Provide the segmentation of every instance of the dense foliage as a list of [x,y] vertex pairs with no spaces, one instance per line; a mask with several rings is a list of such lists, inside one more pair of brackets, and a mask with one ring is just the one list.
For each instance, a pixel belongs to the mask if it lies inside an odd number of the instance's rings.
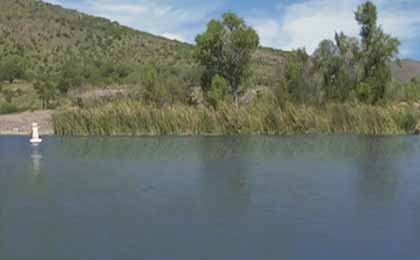
[[214,77],[218,75],[225,78],[229,83],[236,104],[238,104],[239,88],[245,77],[249,74],[248,70],[252,55],[259,45],[259,39],[258,35],[253,28],[247,26],[244,20],[232,13],[224,13],[222,21],[213,20],[208,24],[206,32],[196,37],[195,56],[199,63],[205,68],[202,77],[202,85],[205,90],[211,86]]
[[391,36],[384,33],[381,27],[377,25],[377,13],[376,6],[369,1],[359,6],[354,17],[361,27],[360,33],[361,39],[349,37],[342,33],[336,33],[335,41],[323,40],[312,56],[307,55],[304,50],[300,50],[288,60],[281,79],[276,91],[277,96],[284,96],[282,100],[286,99],[301,103],[320,104],[331,102],[351,102],[355,101],[372,104],[376,104],[383,101],[392,83],[391,64],[397,60],[399,41]]
[[208,92],[208,101],[215,109],[221,103],[227,102],[228,104],[230,101],[230,96],[231,96],[229,87],[229,83],[223,77],[219,75],[215,75],[212,80],[211,84],[210,89]]

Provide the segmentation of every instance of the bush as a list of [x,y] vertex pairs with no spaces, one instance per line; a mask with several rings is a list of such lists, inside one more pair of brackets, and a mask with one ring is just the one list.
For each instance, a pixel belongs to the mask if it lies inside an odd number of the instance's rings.
[[145,74],[143,80],[144,91],[143,96],[144,101],[148,104],[157,104],[162,102],[162,98],[163,98],[165,94],[161,85],[158,78],[158,73],[156,69],[154,68],[150,68]]
[[70,89],[75,89],[80,87],[83,81],[83,69],[82,64],[74,60],[69,60],[71,61],[68,61],[63,65],[61,69],[61,73],[59,81],[57,87],[61,94],[67,94]]
[[415,102],[420,101],[420,80],[414,78],[410,82],[406,83],[402,83],[394,82],[391,86],[387,91],[386,96],[386,100],[389,101],[394,101]]
[[3,86],[0,86],[0,95],[1,93],[4,99],[7,103],[11,104],[14,98],[16,98],[23,95],[23,91],[20,89],[7,88]]
[[373,102],[372,98],[373,96],[373,89],[370,85],[369,83],[360,83],[358,87],[357,88],[356,93],[358,100],[364,103],[366,103],[368,104]]
[[21,57],[14,55],[9,55],[11,56],[7,56],[1,60],[0,61],[0,81],[6,80],[10,82],[12,84],[14,80],[19,79],[23,79],[25,75],[25,67],[23,59]]
[[144,88],[143,99],[147,104],[154,104],[159,106],[168,105],[168,104],[172,105],[176,103],[187,103],[188,93],[188,89],[184,82],[177,77],[172,75],[168,72],[163,72],[151,66],[146,72],[143,79],[143,84]]
[[19,111],[18,107],[14,104],[6,103],[2,103],[4,104],[0,105],[0,114],[6,114],[15,113]]
[[38,80],[38,81],[34,83],[34,88],[37,93],[38,97],[41,99],[42,103],[42,108],[45,109],[51,108],[50,105],[50,101],[55,99],[57,87],[52,81],[48,80]]
[[212,106],[216,108],[219,103],[221,103],[229,101],[230,97],[230,93],[229,84],[224,78],[218,75],[217,75],[213,77],[210,89],[208,92],[208,101]]

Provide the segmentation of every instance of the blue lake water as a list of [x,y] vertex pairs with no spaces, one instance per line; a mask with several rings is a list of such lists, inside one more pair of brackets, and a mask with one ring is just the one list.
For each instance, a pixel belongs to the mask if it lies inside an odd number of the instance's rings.
[[8,260],[23,259],[37,260],[112,259],[171,259],[180,260],[213,259],[217,260],[278,259],[334,259],[349,260],[420,259],[420,139],[415,137],[307,136],[303,137],[228,137],[175,138],[171,137],[149,138],[66,138],[48,137],[38,149],[31,148],[25,137],[0,137],[0,259]]

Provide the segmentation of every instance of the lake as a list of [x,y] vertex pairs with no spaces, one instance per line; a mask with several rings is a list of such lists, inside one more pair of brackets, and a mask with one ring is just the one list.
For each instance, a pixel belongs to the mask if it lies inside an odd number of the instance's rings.
[[170,259],[181,260],[212,259],[216,260],[279,259],[335,259],[354,260],[417,259],[420,254],[420,139],[415,137],[308,136],[295,137],[247,137],[69,138],[47,137],[39,148],[31,148],[26,137],[0,137],[0,259],[61,260],[87,259]]

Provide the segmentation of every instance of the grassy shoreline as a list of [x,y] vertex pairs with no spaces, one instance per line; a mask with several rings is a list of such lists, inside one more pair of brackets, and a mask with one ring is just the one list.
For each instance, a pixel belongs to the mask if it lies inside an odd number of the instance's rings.
[[208,135],[214,136],[225,135],[277,135],[310,134],[353,134],[378,135],[413,134],[420,119],[420,110],[413,106],[395,106],[391,105],[381,106],[374,106],[359,104],[329,104],[321,107],[287,104],[282,108],[276,105],[258,104],[237,107],[230,104],[222,105],[218,109],[206,108],[197,108],[189,106],[179,105],[161,108],[142,104],[134,101],[116,101],[108,104],[89,108],[59,111],[53,117],[54,133],[59,136],[114,136],[118,135],[133,136],[148,136],[171,135],[187,136]]

